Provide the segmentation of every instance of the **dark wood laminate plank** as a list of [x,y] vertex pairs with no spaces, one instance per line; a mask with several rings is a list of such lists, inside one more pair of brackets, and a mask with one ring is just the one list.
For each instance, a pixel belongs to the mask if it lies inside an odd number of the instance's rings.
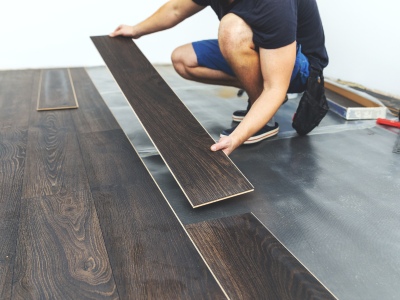
[[55,195],[55,194],[88,189],[89,186],[76,135],[72,118],[69,110],[59,110],[38,112],[31,109],[31,125],[29,129],[26,159],[26,169],[24,179],[23,191],[22,198],[32,198],[47,195]]
[[252,213],[240,215],[185,226],[189,234],[226,292],[231,299],[337,299],[279,242]]
[[94,198],[95,204],[118,290],[121,299],[226,299],[225,295],[215,280],[193,245],[179,221],[128,139],[122,130],[113,130],[93,133],[79,134],[79,139]]
[[142,163],[122,129],[103,132],[99,132],[99,134],[79,134],[78,137],[90,187],[93,188],[130,184],[136,181],[142,181],[143,173],[136,170],[135,166]]
[[15,256],[16,243],[18,231],[18,227],[23,176],[24,172],[27,137],[27,129],[5,128],[0,130],[0,299],[10,299]]
[[47,196],[22,200],[19,234],[14,274],[12,299],[119,299],[107,253],[90,191],[79,191],[63,195]]
[[42,70],[41,77],[40,89],[38,97],[37,110],[48,110],[78,108],[78,103],[74,93],[74,89],[70,79],[69,69],[49,69],[47,70]]
[[19,70],[15,71],[0,71],[0,130],[13,127],[21,127],[26,128],[28,127],[30,106],[32,95],[35,94],[37,100],[38,81],[40,77],[40,70]]
[[120,127],[116,120],[101,96],[84,68],[71,68],[70,70],[72,81],[74,86],[77,99],[79,99],[79,110],[72,110],[71,113],[77,132],[81,133],[103,131],[107,130],[120,129]]
[[201,206],[240,194],[252,191],[253,187],[227,156],[222,151],[212,152],[209,147],[215,142],[171,89],[148,61],[131,39],[119,37],[114,39],[107,36],[100,36],[91,38],[115,79],[136,114],[193,207]]

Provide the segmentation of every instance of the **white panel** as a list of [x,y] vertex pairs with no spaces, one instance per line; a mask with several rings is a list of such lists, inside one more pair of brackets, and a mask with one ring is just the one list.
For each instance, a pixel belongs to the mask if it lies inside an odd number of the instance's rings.
[[400,40],[399,36],[400,28],[400,1],[396,0],[317,0],[325,31],[327,48],[330,59],[330,63],[325,72],[325,76],[336,78],[361,84],[369,88],[381,90],[391,94],[400,95],[400,78],[399,74],[400,68]]
[[[92,0],[77,0],[61,1],[39,0],[33,1],[24,0],[20,1],[2,1],[0,8],[0,69],[34,68],[72,66],[92,66],[104,64],[88,36],[109,34],[120,24],[126,24],[133,25],[147,18],[166,2],[166,0],[156,0],[144,1],[140,0],[118,1]],[[170,30],[140,38],[137,43],[152,63],[171,63],[170,56],[173,50],[180,45],[203,39],[217,38],[219,20],[209,7]]]

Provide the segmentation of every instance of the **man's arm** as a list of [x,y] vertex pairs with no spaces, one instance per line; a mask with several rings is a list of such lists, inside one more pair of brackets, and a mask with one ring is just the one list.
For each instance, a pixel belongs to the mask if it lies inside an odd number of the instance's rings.
[[187,18],[193,15],[206,7],[202,6],[195,3],[191,0],[171,0],[166,3],[154,13],[154,14],[144,21],[134,26],[121,25],[109,36],[114,37],[120,35],[137,39],[144,35],[145,35],[164,30],[171,28],[175,26]]
[[278,49],[269,50],[260,48],[260,61],[262,74],[264,83],[263,84],[264,88],[262,93],[252,106],[244,119],[230,136],[221,138],[219,142],[211,147],[212,151],[222,150],[228,155],[235,149],[243,143],[250,137],[259,130],[272,118],[283,102],[289,86],[291,76],[295,62],[296,56],[296,42]]

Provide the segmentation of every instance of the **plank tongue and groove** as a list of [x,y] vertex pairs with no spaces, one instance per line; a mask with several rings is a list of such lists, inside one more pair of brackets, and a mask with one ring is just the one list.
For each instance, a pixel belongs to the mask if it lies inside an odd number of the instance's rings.
[[238,195],[253,191],[253,187],[233,163],[222,151],[212,152],[210,148],[214,141],[211,137],[148,61],[131,39],[121,37],[113,38],[106,36],[91,37],[94,43],[129,103],[162,157],[193,207],[197,207]]
[[78,108],[78,103],[75,94],[73,85],[71,80],[70,73],[70,69],[51,69],[47,70],[42,70],[40,88],[38,96],[37,111],[46,110],[52,110],[63,109]]
[[296,258],[271,234],[252,213],[244,214],[185,226],[189,234],[226,292],[231,299],[274,299],[278,300],[285,299],[336,299]]

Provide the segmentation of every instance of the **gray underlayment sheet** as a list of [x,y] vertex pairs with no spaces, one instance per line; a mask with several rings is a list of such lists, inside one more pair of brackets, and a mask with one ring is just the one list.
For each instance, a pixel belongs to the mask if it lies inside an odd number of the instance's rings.
[[[298,137],[291,126],[292,118],[300,98],[293,98],[281,107],[275,118],[281,127],[278,136],[254,145],[241,146],[230,155],[233,161],[255,187],[255,192],[193,210],[129,106],[106,67],[87,68],[89,74],[111,110],[141,156],[183,224],[188,224],[250,212],[254,213],[285,246],[329,289],[340,299],[398,299],[400,290],[400,155],[392,153],[398,132],[395,128],[390,130],[375,125],[375,121],[346,121],[330,111],[322,123],[307,137]],[[158,71],[214,139],[218,140],[220,132],[237,124],[230,121],[233,110],[246,109],[246,94],[241,98],[236,97],[237,89],[205,85],[184,80],[179,77],[171,66],[157,66]]]

